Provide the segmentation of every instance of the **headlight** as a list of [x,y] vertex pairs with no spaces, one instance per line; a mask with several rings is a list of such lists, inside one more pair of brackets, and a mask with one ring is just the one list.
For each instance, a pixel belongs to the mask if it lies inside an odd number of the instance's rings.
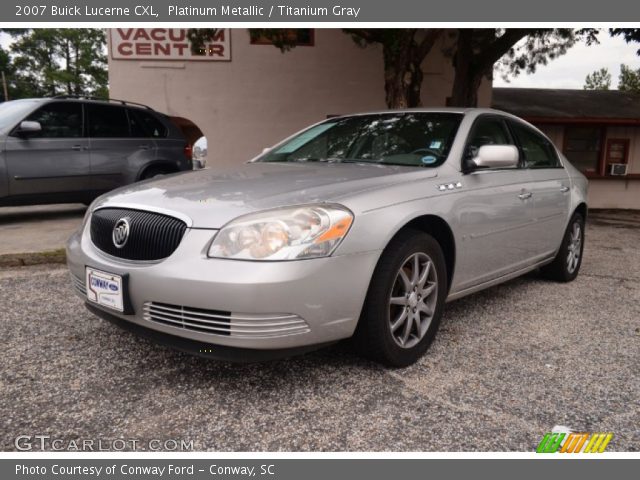
[[347,233],[353,221],[353,215],[345,207],[333,205],[313,205],[309,206],[285,208],[247,215],[234,220],[218,232],[208,251],[208,257],[248,260],[262,260],[266,261],[304,259],[329,256]]

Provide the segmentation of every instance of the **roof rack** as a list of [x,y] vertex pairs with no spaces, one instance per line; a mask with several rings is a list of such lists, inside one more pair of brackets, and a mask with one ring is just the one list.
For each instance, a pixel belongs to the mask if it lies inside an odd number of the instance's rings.
[[128,105],[142,107],[149,110],[154,110],[147,105],[141,103],[123,100],[112,98],[105,99],[92,96],[78,95],[57,95],[50,98],[59,99],[79,99],[99,101],[110,102],[118,103],[122,105]]

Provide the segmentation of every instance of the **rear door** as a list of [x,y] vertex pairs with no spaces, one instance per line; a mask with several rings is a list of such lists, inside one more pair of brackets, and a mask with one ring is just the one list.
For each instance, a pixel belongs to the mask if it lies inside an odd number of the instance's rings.
[[15,133],[8,136],[6,142],[6,158],[9,195],[32,195],[55,194],[86,191],[90,189],[90,162],[88,150],[88,142],[83,133],[83,107],[80,102],[66,101],[55,101],[44,105],[22,120],[40,122],[42,131],[23,136]]
[[524,168],[528,170],[531,180],[531,190],[533,202],[533,220],[536,228],[532,233],[532,239],[537,257],[546,257],[554,255],[561,243],[569,213],[570,197],[570,183],[568,175],[561,163],[556,150],[548,139],[535,130],[523,123],[515,121],[510,121],[509,125],[518,142]]
[[[461,247],[459,252],[460,266],[457,270],[457,288],[462,290],[500,277],[532,264],[535,253],[531,239],[533,231],[533,204],[529,171],[521,167],[509,168],[476,169],[461,177],[461,193],[454,205],[460,230]],[[473,158],[482,145],[514,145],[514,140],[503,118],[496,115],[483,115],[476,120],[468,138],[465,155],[467,160]]]
[[107,191],[133,181],[137,172],[137,167],[141,162],[141,157],[153,156],[155,148],[155,143],[152,138],[132,136],[132,130],[125,106],[96,103],[88,103],[86,107],[88,114],[88,129],[90,140],[90,148],[92,183],[94,190],[101,191]]

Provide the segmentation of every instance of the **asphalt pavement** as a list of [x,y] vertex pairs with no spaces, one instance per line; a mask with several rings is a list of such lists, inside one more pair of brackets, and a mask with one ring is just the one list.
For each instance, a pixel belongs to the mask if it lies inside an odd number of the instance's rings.
[[237,451],[533,451],[545,434],[558,424],[580,432],[614,432],[608,450],[640,451],[640,232],[640,215],[636,214],[594,216],[587,229],[585,257],[579,278],[570,284],[552,283],[532,274],[449,304],[434,344],[420,363],[405,369],[388,369],[354,355],[346,342],[301,357],[262,364],[235,365],[194,357],[151,344],[89,314],[73,291],[64,265],[42,265],[0,270],[0,323],[3,359],[0,369],[0,450],[15,450],[15,438],[21,435],[47,435],[67,441],[89,439],[182,439],[192,443],[195,450]]

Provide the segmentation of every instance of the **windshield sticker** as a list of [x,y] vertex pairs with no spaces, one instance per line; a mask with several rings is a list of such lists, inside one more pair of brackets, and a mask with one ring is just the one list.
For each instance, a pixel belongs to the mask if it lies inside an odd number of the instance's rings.
[[291,153],[297,150],[324,132],[336,125],[335,123],[324,124],[318,125],[309,129],[293,139],[274,152],[278,154],[285,153]]
[[442,141],[438,140],[433,140],[435,141],[432,141],[429,148],[432,149],[437,149],[441,148],[442,144]]

